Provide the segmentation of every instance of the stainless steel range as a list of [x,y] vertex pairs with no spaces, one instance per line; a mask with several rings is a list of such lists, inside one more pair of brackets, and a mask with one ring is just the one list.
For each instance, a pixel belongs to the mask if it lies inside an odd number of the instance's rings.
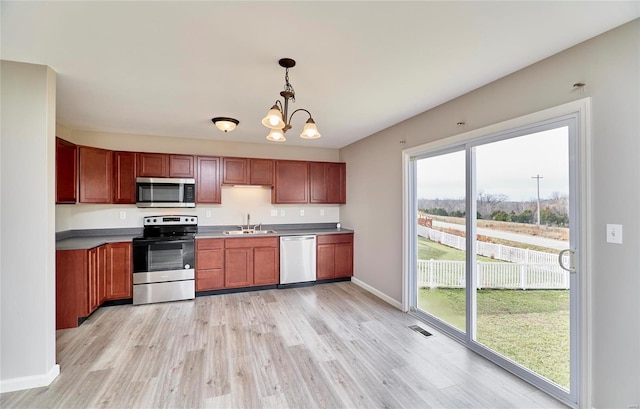
[[195,298],[195,236],[197,232],[197,216],[174,215],[176,216],[155,216],[145,217],[143,221],[144,229],[143,237],[133,239],[133,305]]

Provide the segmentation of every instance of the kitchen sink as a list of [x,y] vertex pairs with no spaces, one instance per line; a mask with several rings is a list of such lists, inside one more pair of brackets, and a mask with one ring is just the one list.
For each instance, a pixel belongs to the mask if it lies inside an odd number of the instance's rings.
[[224,231],[225,236],[226,235],[256,235],[269,234],[273,234],[277,232],[273,230],[255,230],[251,229],[249,230],[240,230]]

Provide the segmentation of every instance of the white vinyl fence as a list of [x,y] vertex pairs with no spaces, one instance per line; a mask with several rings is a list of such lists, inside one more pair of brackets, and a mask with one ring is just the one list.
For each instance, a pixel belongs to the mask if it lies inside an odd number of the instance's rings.
[[[561,268],[558,263],[558,256],[555,254],[477,241],[477,253],[480,255],[510,262],[477,262],[477,288],[522,289],[569,289],[569,272]],[[431,260],[418,260],[417,264],[418,278],[418,286],[433,288],[438,287],[461,288],[465,287],[465,261]],[[465,238],[418,225],[418,234],[433,241],[461,250],[465,250]],[[562,260],[565,264],[569,263],[568,255]]]

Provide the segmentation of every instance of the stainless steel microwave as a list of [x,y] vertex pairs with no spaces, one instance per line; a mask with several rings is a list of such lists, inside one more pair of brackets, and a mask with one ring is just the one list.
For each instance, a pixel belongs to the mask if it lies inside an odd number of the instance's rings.
[[195,179],[169,178],[142,178],[140,177],[136,179],[136,203],[138,207],[148,208],[161,207],[167,208],[190,207],[195,207]]

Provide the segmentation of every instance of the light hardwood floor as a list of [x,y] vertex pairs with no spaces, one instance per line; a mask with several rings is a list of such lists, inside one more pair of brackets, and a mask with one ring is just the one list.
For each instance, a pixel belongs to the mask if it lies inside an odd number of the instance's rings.
[[102,307],[78,328],[57,332],[57,360],[61,367],[60,376],[48,387],[2,394],[0,398],[0,408],[11,408],[343,408],[565,408],[562,404],[468,350],[454,341],[421,324],[434,335],[426,338],[407,327],[420,323],[349,282],[342,282],[295,289],[275,290],[201,297],[191,301],[135,306]]

